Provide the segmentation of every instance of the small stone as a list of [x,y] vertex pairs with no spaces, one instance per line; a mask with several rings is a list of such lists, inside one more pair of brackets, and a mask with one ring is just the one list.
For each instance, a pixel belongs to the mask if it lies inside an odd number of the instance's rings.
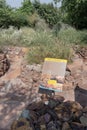
[[37,82],[38,80],[39,79],[34,77],[33,80],[33,82]]
[[27,80],[29,80],[29,83],[33,83],[33,79],[32,78]]
[[83,116],[81,116],[80,119],[82,125],[87,126],[87,117]]
[[30,114],[29,110],[23,110],[23,111],[20,116],[21,118],[30,119]]
[[66,99],[64,97],[59,95],[55,95],[54,98],[55,99],[61,103]]
[[72,122],[71,124],[70,122],[70,126],[72,130],[85,130],[84,127],[85,126],[81,124],[76,122]]
[[87,114],[87,106],[83,108],[83,113]]
[[6,84],[2,81],[0,81],[0,87],[4,86]]
[[56,126],[53,121],[52,121],[48,123],[47,126],[47,130],[57,130]]
[[44,125],[45,123],[45,121],[44,116],[40,116],[38,120],[38,122],[40,125]]
[[67,77],[71,75],[71,72],[70,71],[66,71],[65,76],[67,76]]
[[59,102],[54,99],[49,99],[49,101],[48,106],[52,109],[56,107],[56,106],[60,104],[60,102]]
[[41,101],[37,103],[36,102],[29,104],[27,107],[28,110],[40,110],[44,107],[44,103]]
[[62,130],[73,130],[69,127],[71,126],[66,122],[64,122],[62,126]]
[[9,130],[28,130],[30,127],[28,122],[25,118],[21,118],[17,121],[14,121],[11,126],[11,129]]
[[82,88],[77,85],[74,90],[75,92],[75,100],[80,103],[83,107],[87,106],[87,90]]
[[46,126],[45,125],[41,125],[41,130],[46,130]]
[[51,117],[47,112],[44,116],[45,122],[48,123],[50,121]]

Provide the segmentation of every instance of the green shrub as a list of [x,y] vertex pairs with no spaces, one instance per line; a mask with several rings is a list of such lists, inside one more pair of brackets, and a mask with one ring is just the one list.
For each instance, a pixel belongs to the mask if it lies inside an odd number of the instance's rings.
[[33,14],[29,15],[27,15],[27,21],[29,26],[31,27],[35,27],[36,24],[39,18],[39,16],[35,11]]
[[65,29],[61,29],[59,33],[58,34],[58,39],[66,43],[68,43],[73,44],[71,43],[76,44],[83,44],[87,43],[87,31],[83,31],[85,30],[81,31],[77,30],[71,27]]
[[12,13],[10,17],[11,17],[11,21],[10,25],[11,25],[18,28],[19,29],[24,26],[28,26],[28,22],[27,17],[25,14],[17,10],[16,11],[12,11]]
[[35,30],[38,31],[49,31],[50,29],[48,26],[48,25],[45,21],[44,19],[38,18],[38,20],[35,25]]
[[81,42],[79,43],[82,44],[86,44],[87,46],[87,30],[82,30],[84,31],[79,31],[80,35],[79,33],[80,36],[79,37]]
[[0,45],[9,45],[24,46],[29,46],[30,45],[32,40],[33,40],[35,32],[32,28],[23,28],[19,30],[15,28],[11,27],[8,29],[1,29],[0,34]]
[[21,36],[22,33],[21,30],[13,29],[15,28],[11,27],[8,29],[2,29],[0,32],[0,45],[17,45],[21,42],[22,38],[22,34]]

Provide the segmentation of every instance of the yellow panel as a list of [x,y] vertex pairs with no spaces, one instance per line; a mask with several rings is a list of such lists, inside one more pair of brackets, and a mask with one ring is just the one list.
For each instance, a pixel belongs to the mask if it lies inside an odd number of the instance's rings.
[[57,81],[55,80],[48,80],[48,84],[56,85],[57,83]]
[[50,61],[59,62],[63,62],[67,63],[67,60],[63,59],[50,58],[45,58],[45,61]]

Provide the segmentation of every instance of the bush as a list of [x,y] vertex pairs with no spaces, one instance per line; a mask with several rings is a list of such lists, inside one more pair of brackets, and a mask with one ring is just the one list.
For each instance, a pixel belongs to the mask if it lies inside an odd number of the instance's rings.
[[1,29],[0,34],[0,45],[19,45],[19,43],[23,42],[21,41],[22,39],[22,34],[21,36],[22,32],[23,31],[15,29],[12,27],[8,28],[10,29]]
[[44,19],[38,18],[38,20],[35,25],[35,30],[38,31],[49,31],[50,30],[47,23],[46,23]]
[[0,8],[0,27],[4,28],[8,28],[11,23],[11,19],[10,14],[11,16],[11,11],[7,8]]
[[9,25],[11,25],[18,28],[19,29],[24,26],[28,26],[27,16],[19,11],[13,11],[11,15],[11,24]]
[[58,34],[58,39],[66,43],[75,44],[83,44],[87,43],[87,31],[83,31],[85,30],[81,31],[77,30],[71,27],[67,27],[69,28],[63,29],[62,28]]
[[27,21],[29,26],[34,28],[37,22],[38,22],[39,16],[35,11],[33,14],[29,15],[27,15]]
[[47,32],[46,30],[44,31],[36,31],[33,37],[34,37],[31,42],[31,46],[40,46],[44,45],[45,46],[49,46],[49,45],[54,43],[54,38],[51,32]]

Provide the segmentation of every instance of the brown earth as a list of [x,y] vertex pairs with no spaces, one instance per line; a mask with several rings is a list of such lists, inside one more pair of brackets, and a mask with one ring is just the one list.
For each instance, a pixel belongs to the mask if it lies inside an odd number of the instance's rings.
[[[40,79],[42,67],[42,65],[28,65],[25,59],[28,49],[27,48],[17,47],[10,47],[6,48],[8,52],[7,55],[10,62],[10,68],[6,74],[0,78],[0,130],[5,130],[9,129],[13,120],[18,118],[18,117],[20,113],[25,107],[28,104],[32,102],[36,101],[36,102],[41,100],[41,97],[42,95],[38,93],[38,87],[40,83]],[[65,100],[75,100],[74,87],[75,89],[76,84],[85,89],[87,89],[86,84],[87,86],[87,57],[84,53],[84,58],[82,55],[83,52],[81,50],[81,54],[78,52],[74,54],[73,63],[67,65],[65,80],[63,91],[62,93],[56,93],[65,97]]]

